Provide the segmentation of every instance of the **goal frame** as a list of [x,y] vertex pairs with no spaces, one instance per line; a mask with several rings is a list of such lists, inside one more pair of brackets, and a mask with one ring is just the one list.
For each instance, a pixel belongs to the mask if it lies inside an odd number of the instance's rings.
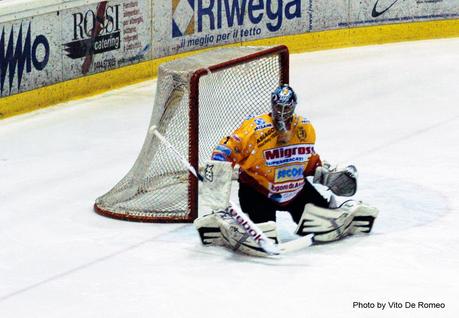
[[[280,71],[279,84],[289,83],[289,52],[288,47],[284,45],[271,47],[264,50],[220,63],[212,65],[206,68],[201,68],[193,72],[190,79],[189,94],[189,120],[188,124],[189,142],[188,160],[195,170],[199,172],[199,89],[200,79],[210,73],[222,70],[268,56],[275,55],[279,55]],[[190,213],[183,217],[179,216],[172,217],[150,216],[117,213],[109,211],[100,207],[95,202],[94,207],[95,212],[103,216],[130,221],[160,223],[192,223],[198,216],[198,179],[190,172],[188,172],[188,206]]]

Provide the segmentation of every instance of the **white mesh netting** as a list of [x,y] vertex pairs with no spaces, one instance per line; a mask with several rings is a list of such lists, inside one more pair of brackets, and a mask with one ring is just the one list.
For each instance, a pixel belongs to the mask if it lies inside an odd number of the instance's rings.
[[[289,65],[282,65],[282,60],[278,52],[265,55],[266,47],[236,47],[211,51],[163,64],[159,67],[155,102],[149,127],[156,125],[159,131],[185,158],[197,152],[200,167],[209,159],[213,148],[219,143],[220,139],[228,135],[241,124],[244,118],[252,114],[259,114],[270,110],[270,95],[273,90],[282,80],[282,69]],[[194,186],[188,172],[183,165],[150,131],[146,137],[143,147],[134,165],[125,177],[110,191],[96,200],[95,208],[97,212],[111,217],[144,221],[191,221],[190,215],[196,216],[195,198],[189,197],[198,193],[190,190]],[[196,71],[203,68],[208,70],[198,79],[199,95],[194,103],[192,82]],[[190,114],[196,110],[198,106],[198,117],[194,120]],[[193,132],[198,131],[198,140],[193,142]],[[240,58],[250,56],[247,60]],[[194,150],[192,144],[197,145]]]

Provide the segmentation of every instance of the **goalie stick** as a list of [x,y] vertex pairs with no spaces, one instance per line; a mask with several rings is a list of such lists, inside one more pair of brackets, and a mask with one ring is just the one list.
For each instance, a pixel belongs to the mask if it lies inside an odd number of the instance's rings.
[[[231,208],[229,210],[229,215],[240,225],[241,225],[245,232],[255,240],[262,250],[266,252],[269,255],[277,255],[281,254],[281,250],[278,245],[273,244],[259,228],[241,211],[237,207],[230,199],[229,203]],[[155,135],[164,145],[172,151],[175,155],[184,165],[199,181],[203,182],[204,178],[199,173],[169,142],[157,129],[154,125],[150,127],[149,131]]]
[[296,239],[291,240],[284,243],[279,243],[278,245],[281,254],[293,252],[311,246],[313,243],[313,234],[307,234],[309,235],[302,236]]

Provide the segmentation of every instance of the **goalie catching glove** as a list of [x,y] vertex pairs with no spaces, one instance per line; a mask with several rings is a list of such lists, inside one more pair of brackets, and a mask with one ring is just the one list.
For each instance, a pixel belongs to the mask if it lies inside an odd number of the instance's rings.
[[352,165],[347,166],[343,168],[338,166],[333,167],[328,163],[325,162],[322,166],[317,167],[315,171],[313,182],[321,184],[327,187],[335,194],[339,196],[344,196],[348,197],[354,195],[357,190],[357,177],[358,175],[356,167]]

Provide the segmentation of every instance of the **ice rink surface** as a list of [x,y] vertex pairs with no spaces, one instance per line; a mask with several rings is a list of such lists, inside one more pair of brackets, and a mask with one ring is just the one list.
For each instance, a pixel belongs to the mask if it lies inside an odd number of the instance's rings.
[[[292,55],[291,84],[298,92],[300,102],[298,112],[308,117],[316,127],[318,152],[327,161],[353,163],[360,169],[359,193],[355,196],[378,207],[381,212],[371,235],[350,238],[333,244],[316,246],[275,259],[250,258],[218,247],[203,247],[191,224],[144,224],[114,220],[97,215],[92,208],[95,198],[107,191],[126,174],[137,157],[145,137],[153,103],[156,81],[150,81],[94,97],[49,108],[0,122],[0,317],[152,317],[177,318],[202,317],[459,317],[459,180],[459,38],[344,49]],[[367,303],[410,302],[445,303],[445,309],[376,309],[353,308],[353,302]],[[279,213],[281,235],[288,235],[294,225],[287,214]]]

